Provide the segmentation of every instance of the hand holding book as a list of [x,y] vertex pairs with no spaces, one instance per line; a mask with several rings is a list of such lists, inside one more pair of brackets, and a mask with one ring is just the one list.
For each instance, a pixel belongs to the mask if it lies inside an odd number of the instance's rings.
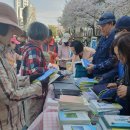
[[94,68],[94,64],[89,64],[87,68],[88,73],[91,74]]

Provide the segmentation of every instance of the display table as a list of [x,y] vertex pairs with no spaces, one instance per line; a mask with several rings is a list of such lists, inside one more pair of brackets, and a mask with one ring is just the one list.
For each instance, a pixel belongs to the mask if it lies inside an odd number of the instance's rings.
[[58,122],[58,102],[54,100],[53,85],[50,85],[48,91],[48,92],[45,103],[43,108],[43,112],[38,116],[28,129],[29,130],[60,130],[60,128]]
[[[57,102],[54,98],[54,94],[53,89],[54,89],[53,85],[50,85],[49,87],[47,96],[45,102],[43,109],[43,111],[35,120],[28,129],[29,130],[60,130],[60,128],[58,116],[58,100]],[[99,126],[97,126],[97,130],[101,130],[101,127]]]

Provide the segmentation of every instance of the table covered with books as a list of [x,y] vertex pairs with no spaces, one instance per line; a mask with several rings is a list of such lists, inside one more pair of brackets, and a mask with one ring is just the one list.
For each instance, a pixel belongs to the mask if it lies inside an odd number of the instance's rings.
[[[98,98],[93,92],[91,88],[91,86],[93,86],[92,82],[96,83],[96,81],[92,81],[91,79],[87,80],[82,78],[83,79],[78,79],[76,83],[77,84],[81,91],[80,95],[79,96],[73,95],[73,96],[65,94],[66,95],[62,95],[64,91],[60,92],[61,95],[58,100],[55,97],[54,93],[59,94],[60,93],[55,90],[54,91],[55,86],[55,84],[49,86],[49,89],[44,106],[43,111],[39,116],[32,124],[28,129],[29,130],[62,130],[60,129],[67,130],[117,130],[124,130],[123,127],[126,130],[130,130],[130,117],[126,116],[119,116],[119,111],[122,107],[119,104],[115,103],[109,103],[103,102],[100,100]],[[61,82],[60,84],[62,87],[65,82]],[[67,86],[71,84],[69,82],[65,83],[68,84]]]

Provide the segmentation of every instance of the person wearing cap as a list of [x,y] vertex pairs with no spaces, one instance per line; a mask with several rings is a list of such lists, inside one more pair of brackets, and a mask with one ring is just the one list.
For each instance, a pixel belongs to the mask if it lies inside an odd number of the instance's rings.
[[[130,17],[128,16],[121,16],[123,17],[119,18],[115,26],[116,32],[115,41],[116,41],[113,47],[114,50],[116,55],[117,55],[118,59],[119,60],[120,60],[117,44],[118,39],[121,39],[119,38],[123,36],[121,35],[127,35],[124,33],[130,32]],[[129,105],[130,106],[129,102],[128,102],[122,98],[121,98],[124,94],[124,91],[125,93],[127,89],[125,88],[127,87],[121,86],[118,88],[118,92],[120,92],[120,97],[119,96],[118,101],[123,107],[122,111],[121,109],[121,114],[127,114],[129,110],[127,107],[128,107],[128,103]],[[126,67],[127,66],[125,66],[119,61],[119,65],[117,66],[121,67],[119,69],[118,79],[121,80],[123,79],[121,78],[124,78],[125,71],[124,71]],[[117,88],[117,83],[109,83],[108,86],[110,88]],[[129,92],[127,92],[127,96],[130,92],[129,90],[130,90],[129,88],[128,90]]]
[[8,61],[12,67],[16,69],[17,66],[16,61],[19,60],[21,61],[22,57],[21,55],[17,54],[14,50],[16,46],[17,45],[21,43],[17,40],[15,34],[11,39],[10,41],[9,48],[6,54],[6,59],[7,57]]
[[[119,37],[124,33],[126,32],[130,32],[130,16],[122,16],[122,17],[118,19],[116,23],[115,28],[116,32],[115,30],[116,33],[115,38],[115,40]],[[124,68],[123,64],[119,61],[118,65],[119,69],[118,67],[118,78],[121,79],[124,75]],[[117,86],[116,83],[111,83],[107,86],[109,87],[113,87]],[[115,52],[118,53],[117,47],[116,49],[115,47]],[[117,56],[118,60],[119,60],[119,56]],[[114,47],[112,46],[113,51],[114,49]]]
[[124,32],[130,32],[130,16],[121,16],[123,17],[119,18],[115,26],[116,33],[115,38],[116,38]]
[[35,83],[29,84],[35,79],[30,77],[32,76],[21,76],[17,77],[15,70],[11,67],[6,58],[6,54],[8,47],[9,42],[10,44],[10,40],[14,34],[17,35],[21,34],[22,32],[18,25],[17,17],[15,12],[13,8],[8,5],[4,3],[0,2],[0,130],[22,130],[23,126],[25,126],[25,120],[23,110],[23,106],[21,102],[22,101],[27,99],[31,97],[43,95],[44,91],[45,93],[44,85],[46,85],[47,84],[43,81]]
[[114,26],[115,24],[116,23],[114,14],[111,13],[111,12],[107,12],[103,14],[100,18],[98,24],[100,27],[102,35],[99,41],[99,43],[96,49],[96,52],[93,57],[92,64],[91,63],[87,69],[89,73],[94,75],[95,76],[100,76],[110,71],[115,68],[115,57],[114,57],[109,53],[110,49],[111,46],[115,36]]
[[71,51],[69,46],[70,42],[69,41],[70,37],[71,37],[69,33],[64,33],[62,39],[62,43],[61,41],[62,45],[59,46],[58,51],[58,56],[59,66],[61,70],[65,70],[66,68],[66,64],[67,62],[72,60],[71,55]]
[[44,41],[43,48],[44,52],[48,52],[48,53],[50,56],[50,62],[51,64],[55,64],[56,62],[56,58],[58,55],[58,46],[53,37],[53,34],[51,29],[49,29],[49,37],[45,40]]
[[113,86],[110,86],[110,88],[115,88],[117,89],[117,93],[116,91],[118,98],[117,96],[116,100],[121,106],[122,104],[123,109],[121,109],[120,113],[121,115],[125,115],[130,116],[130,68],[129,70],[130,66],[130,59],[129,61],[130,57],[130,32],[125,32],[123,33],[115,39],[114,46],[113,44],[114,51],[118,58],[124,66],[124,74],[122,78]]

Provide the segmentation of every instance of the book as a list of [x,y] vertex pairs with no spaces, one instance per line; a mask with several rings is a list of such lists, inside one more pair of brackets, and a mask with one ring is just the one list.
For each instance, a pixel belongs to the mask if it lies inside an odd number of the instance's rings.
[[85,103],[85,102],[88,103],[87,100],[86,100],[81,96],[73,96],[65,95],[61,95],[59,101],[61,103],[65,103],[72,104],[73,103],[81,105]]
[[130,116],[115,115],[104,115],[103,118],[104,121],[108,127],[114,128],[118,127],[119,128],[130,128]]
[[75,85],[79,87],[81,91],[86,91],[88,87],[89,88],[92,88],[94,84],[97,84],[98,82],[98,81],[92,78],[83,77],[81,78],[77,78],[75,81]]
[[59,101],[59,109],[62,110],[80,110],[89,111],[90,109],[89,108],[89,104],[87,100],[87,99],[82,96],[73,96],[65,95],[61,95]]
[[[103,117],[100,117],[99,120],[99,124],[102,130],[130,130],[130,127],[123,127],[125,128],[121,127],[116,127],[116,128],[108,126],[108,124],[106,124],[106,121],[104,121]],[[108,115],[106,115],[108,119],[109,119]],[[110,114],[109,116],[111,116]],[[115,115],[114,114],[114,116],[115,116]]]
[[96,127],[92,125],[63,125],[63,130],[96,130]]
[[50,75],[49,84],[53,83],[56,79],[60,77],[60,75],[58,74],[53,73],[55,74]]
[[90,85],[97,84],[99,82],[93,78],[81,77],[83,78],[77,78],[77,80],[75,80],[75,82],[78,86],[83,85],[87,85],[85,84]]
[[91,100],[95,100],[99,99],[99,98],[91,88],[87,88],[86,90],[87,91],[82,93],[85,98],[89,101]]
[[40,81],[45,79],[51,75],[58,72],[58,70],[53,68],[48,70],[44,73],[44,74],[36,79],[36,80]]
[[128,129],[124,128],[113,128],[110,130],[130,130],[128,127]]
[[86,59],[81,59],[81,64],[82,62],[83,67],[87,68],[89,65],[90,64],[92,63],[88,60]]
[[101,101],[103,102],[99,102],[96,100],[91,100],[90,103],[91,107],[92,107],[96,110],[103,111],[114,110],[118,110],[122,109],[122,106],[117,103],[109,103],[105,102]]
[[110,130],[112,129],[108,128],[107,127],[101,118],[99,118],[99,124],[101,128],[101,130]]
[[62,125],[65,124],[74,124],[78,125],[81,124],[79,125],[84,124],[90,124],[90,118],[88,117],[88,113],[85,111],[59,111],[59,118],[60,122]]

